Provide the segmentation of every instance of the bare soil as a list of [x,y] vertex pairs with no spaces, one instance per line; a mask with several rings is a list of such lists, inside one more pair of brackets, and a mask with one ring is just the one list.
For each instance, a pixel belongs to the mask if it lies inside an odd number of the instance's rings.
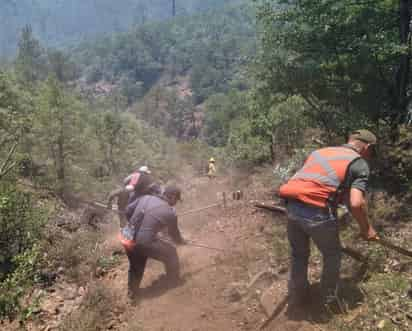
[[[181,286],[162,293],[150,293],[151,283],[164,272],[162,265],[154,261],[149,261],[144,277],[142,298],[136,306],[130,305],[126,297],[128,261],[124,256],[120,267],[109,274],[104,280],[105,285],[121,295],[121,300],[115,304],[121,313],[117,317],[117,323],[111,328],[119,330],[140,330],[187,331],[235,330],[257,330],[267,317],[261,304],[261,295],[275,280],[284,286],[288,268],[283,268],[282,274],[278,273],[279,267],[272,245],[272,227],[270,217],[257,212],[245,201],[235,201],[228,199],[228,208],[218,207],[182,217],[178,221],[184,236],[199,243],[223,250],[219,251],[191,246],[183,246],[178,249],[182,267],[184,282]],[[183,204],[179,208],[178,212],[199,208],[221,200],[222,192],[230,190],[224,178],[211,181],[205,177],[192,179],[186,190],[190,196],[186,193]],[[265,330],[313,330],[312,324],[304,321],[294,322],[288,320],[283,311]],[[284,287],[278,297],[284,299]]]
[[[184,237],[198,243],[219,249],[215,250],[186,245],[178,248],[184,282],[179,287],[163,291],[152,291],[151,283],[164,273],[162,264],[149,260],[142,284],[143,292],[141,299],[137,304],[131,304],[127,298],[127,279],[128,261],[124,253],[120,257],[120,263],[107,273],[98,276],[97,285],[104,289],[110,300],[96,301],[96,305],[105,305],[96,309],[93,316],[92,311],[84,310],[82,303],[96,285],[96,279],[91,276],[89,284],[81,287],[59,280],[48,293],[41,306],[37,321],[27,324],[27,329],[35,331],[70,330],[73,324],[77,330],[80,323],[67,323],[62,330],[59,326],[66,318],[90,320],[101,314],[99,330],[142,331],[191,331],[258,330],[271,312],[281,307],[275,317],[264,330],[319,330],[318,325],[305,319],[299,320],[292,320],[286,316],[285,307],[281,305],[285,298],[288,267],[288,254],[286,246],[274,246],[274,238],[286,239],[285,227],[273,227],[274,216],[256,211],[250,200],[256,198],[259,190],[254,187],[241,201],[233,201],[230,196],[231,188],[229,184],[233,180],[221,177],[211,181],[206,177],[190,176],[190,171],[182,171],[185,175],[181,182],[184,192],[183,203],[177,207],[178,214],[222,201],[222,192],[227,192],[227,207],[223,205],[180,217],[179,224]],[[112,221],[100,230],[108,233],[105,244],[107,252],[123,252],[117,239],[118,221],[113,214]],[[4,329],[11,330],[17,329],[9,325]]]

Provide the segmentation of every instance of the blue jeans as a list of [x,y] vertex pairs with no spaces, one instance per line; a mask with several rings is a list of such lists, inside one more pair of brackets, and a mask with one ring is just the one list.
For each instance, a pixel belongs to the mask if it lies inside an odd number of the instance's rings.
[[291,248],[291,267],[289,283],[289,293],[290,297],[298,297],[307,293],[309,288],[308,275],[308,262],[310,254],[310,237],[323,255],[323,267],[321,281],[321,288],[323,300],[327,302],[332,299],[336,298],[338,286],[341,261],[341,246],[339,236],[337,219],[326,210],[294,201],[290,201],[287,206],[288,214],[288,238]]

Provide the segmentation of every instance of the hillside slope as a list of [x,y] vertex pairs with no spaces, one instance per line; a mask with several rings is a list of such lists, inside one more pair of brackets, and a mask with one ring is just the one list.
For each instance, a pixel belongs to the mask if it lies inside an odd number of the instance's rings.
[[[101,34],[123,31],[135,24],[141,24],[147,21],[156,20],[163,20],[172,16],[172,0],[119,0],[115,1],[105,0],[72,0],[68,1],[44,0],[2,0],[0,4],[0,20],[3,24],[0,33],[0,56],[13,54],[16,48],[19,35],[21,30],[26,24],[30,24],[40,40],[48,46],[61,46]],[[176,15],[192,14],[201,11],[221,6],[228,3],[240,2],[238,0],[177,0],[176,5]]]
[[88,83],[94,83],[99,81],[116,82],[120,83],[123,93],[130,102],[138,98],[153,86],[162,75],[166,73],[173,77],[184,75],[189,75],[195,103],[200,103],[214,93],[225,92],[232,88],[243,89],[248,82],[243,75],[245,66],[256,53],[256,34],[255,11],[253,6],[245,5],[243,6],[227,6],[220,10],[212,10],[205,13],[189,17],[179,17],[174,20],[160,23],[152,23],[132,28],[128,32],[115,34],[81,44],[72,50],[73,57],[81,69]]

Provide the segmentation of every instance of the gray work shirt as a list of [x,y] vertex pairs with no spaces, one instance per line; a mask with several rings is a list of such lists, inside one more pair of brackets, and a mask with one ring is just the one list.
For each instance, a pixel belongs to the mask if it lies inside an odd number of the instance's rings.
[[[175,243],[179,244],[183,242],[177,223],[177,216],[174,209],[164,200],[156,196],[145,195],[138,199],[136,207],[130,219],[130,224],[134,224],[139,223],[139,227],[136,236],[136,241],[138,244],[145,245],[149,244],[157,239],[157,233],[167,227],[168,233]],[[136,222],[136,218],[139,218],[139,214],[143,211],[144,213],[143,219],[139,222]]]
[[[350,164],[343,184],[344,191],[349,191],[352,187],[361,190],[362,192],[366,192],[368,188],[368,184],[369,180],[370,172],[369,166],[366,160],[362,158],[358,158]],[[352,149],[356,151],[351,145],[346,144],[341,147]]]

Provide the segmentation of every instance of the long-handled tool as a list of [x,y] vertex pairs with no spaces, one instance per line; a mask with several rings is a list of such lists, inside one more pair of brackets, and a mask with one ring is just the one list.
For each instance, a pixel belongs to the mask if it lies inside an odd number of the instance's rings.
[[412,251],[410,251],[406,249],[396,245],[383,238],[379,238],[379,239],[375,241],[377,243],[383,246],[393,250],[399,253],[409,257],[412,257]]
[[264,209],[274,212],[283,213],[281,214],[286,214],[287,212],[286,208],[280,206],[270,205],[266,205],[262,203],[255,203],[254,206],[255,207],[257,208]]
[[178,216],[183,216],[202,211],[219,206],[221,205],[220,203],[217,203],[207,206],[196,209],[191,210],[183,212],[178,214]]
[[[195,241],[185,239],[185,245],[194,247],[203,248],[216,251],[225,252],[227,251],[225,250],[220,248],[212,247],[211,246],[195,242]],[[161,240],[171,244],[174,244],[169,238],[164,236],[165,235],[160,235],[159,238]]]
[[[100,209],[104,210],[108,212],[113,212],[119,214],[125,214],[125,211],[118,210],[116,207],[109,208],[109,206],[103,203],[95,201],[90,201],[82,200],[81,202],[97,208]],[[191,210],[183,212],[178,214],[179,217],[184,216],[195,213],[210,209],[221,205],[220,203],[216,203],[214,204],[196,209]]]
[[202,248],[223,252],[226,252],[226,250],[220,248],[212,247],[207,245],[201,244],[188,240],[186,240],[186,244],[190,246]]
[[[377,243],[383,246],[393,250],[403,255],[410,257],[412,257],[412,251],[410,251],[404,248],[394,244],[385,239],[381,238],[377,239],[379,240],[371,241]],[[284,214],[287,212],[285,208],[280,206],[268,205],[266,205],[261,203],[257,203],[254,205],[256,208],[265,209],[274,212],[278,212]],[[344,253],[360,261],[362,261],[359,259],[366,259],[366,258],[356,251],[347,247],[343,249]]]

